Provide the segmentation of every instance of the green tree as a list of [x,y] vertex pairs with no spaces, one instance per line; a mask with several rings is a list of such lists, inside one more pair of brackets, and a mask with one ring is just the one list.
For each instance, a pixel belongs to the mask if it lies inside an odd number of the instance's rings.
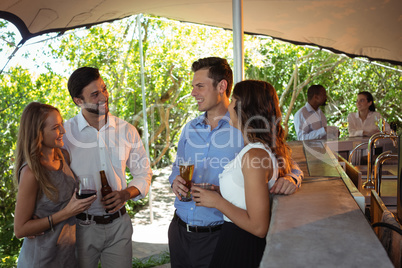
[[[0,241],[2,246],[0,248],[0,259],[5,260],[10,257],[14,262],[22,241],[15,238],[13,228],[14,212],[16,192],[13,181],[13,169],[14,153],[18,131],[19,119],[25,106],[32,101],[38,101],[51,104],[62,109],[62,115],[65,104],[64,99],[58,91],[50,90],[53,86],[57,87],[62,78],[50,73],[40,75],[35,81],[29,71],[20,67],[15,68],[11,68],[5,73],[0,75],[1,81],[0,87],[2,97],[0,100],[0,116],[1,114],[0,126],[2,130],[0,137],[0,149],[1,153],[0,160],[0,168],[3,172],[0,175]],[[50,75],[53,78],[49,79]]]
[[[85,65],[99,68],[110,92],[111,109],[112,113],[128,121],[143,131],[142,108],[142,97],[147,101],[147,113],[150,138],[149,143],[152,166],[160,167],[169,164],[173,154],[171,150],[177,142],[178,135],[182,126],[190,117],[194,117],[195,103],[190,96],[191,88],[190,84],[191,78],[190,66],[193,61],[201,57],[212,55],[229,56],[228,50],[231,40],[231,33],[223,30],[180,23],[152,17],[144,17],[141,22],[141,28],[143,39],[145,71],[145,96],[142,96],[140,77],[140,61],[138,35],[138,28],[136,24],[136,17],[92,28],[88,30],[75,31],[65,36],[56,45],[52,47],[54,55],[58,58],[62,58],[70,65],[71,70]],[[212,39],[206,37],[219,35],[221,37]]]
[[[0,224],[0,260],[14,263],[21,243],[13,234],[13,217],[15,201],[15,190],[12,177],[13,159],[20,115],[27,104],[33,100],[51,104],[59,108],[64,118],[68,119],[76,115],[79,110],[72,102],[67,89],[67,79],[73,70],[84,65],[99,68],[110,92],[110,102],[111,112],[136,126],[144,136],[144,123],[142,117],[142,97],[146,100],[146,111],[148,119],[150,156],[153,167],[163,167],[170,164],[174,157],[177,143],[182,126],[189,120],[200,114],[197,110],[195,102],[191,96],[191,63],[200,57],[217,56],[227,58],[229,63],[233,63],[232,48],[232,33],[227,30],[185,23],[148,16],[141,19],[141,30],[143,39],[145,70],[145,95],[142,94],[137,20],[136,16],[112,23],[107,23],[88,29],[78,29],[48,41],[48,47],[43,48],[43,56],[51,58],[46,62],[40,62],[38,58],[33,60],[39,65],[46,67],[46,73],[36,75],[34,70],[28,70],[22,67],[11,67],[0,75],[0,125],[1,129],[0,142],[0,167],[2,171],[0,186],[1,217]],[[364,90],[372,92],[375,98],[378,109],[389,122],[396,121],[401,129],[401,99],[402,77],[400,72],[384,67],[311,48],[298,46],[259,36],[245,35],[245,78],[250,79],[258,79],[267,81],[274,85],[280,97],[282,111],[285,125],[289,126],[289,139],[295,139],[295,132],[293,126],[293,114],[305,104],[307,87],[312,84],[323,84],[329,91],[329,104],[326,110],[329,123],[341,127],[343,136],[347,134],[345,122],[348,113],[355,111],[354,101],[358,92]],[[0,51],[11,51],[15,43],[15,34],[9,31],[0,31],[0,39],[6,42],[0,46]],[[62,63],[65,69],[56,71],[54,61]],[[4,30],[7,24],[0,20],[0,30]],[[402,68],[383,64],[395,68]]]
[[293,125],[293,114],[307,102],[307,88],[313,84],[322,84],[328,89],[329,103],[325,109],[326,114],[329,124],[337,126],[341,129],[341,136],[347,136],[347,114],[356,111],[355,102],[358,91],[369,91],[374,95],[378,111],[390,122],[395,122],[401,129],[402,125],[401,113],[402,109],[400,105],[402,94],[402,77],[401,72],[386,67],[402,69],[398,67],[387,64],[380,66],[357,59],[352,59],[324,51],[306,47],[302,47],[255,36],[250,38],[250,42],[258,43],[257,49],[247,49],[245,54],[246,70],[245,68],[246,78],[265,80],[274,85],[280,97],[281,107],[283,114],[285,128],[289,128],[288,139],[296,139],[296,134]]

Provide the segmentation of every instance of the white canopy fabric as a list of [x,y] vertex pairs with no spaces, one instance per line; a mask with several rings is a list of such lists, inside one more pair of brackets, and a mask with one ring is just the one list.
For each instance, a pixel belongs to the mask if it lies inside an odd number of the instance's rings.
[[[372,60],[384,61],[398,65],[402,65],[402,0],[294,0],[290,1],[280,0],[243,0],[243,10],[244,32],[265,35],[297,44],[307,44],[314,45],[353,57],[360,56],[366,57]],[[140,13],[153,15],[184,21],[232,29],[232,0],[121,0],[0,0],[0,17],[13,22],[19,29],[25,41],[34,36],[49,32],[60,32],[78,27],[89,26],[107,21],[111,21]]]

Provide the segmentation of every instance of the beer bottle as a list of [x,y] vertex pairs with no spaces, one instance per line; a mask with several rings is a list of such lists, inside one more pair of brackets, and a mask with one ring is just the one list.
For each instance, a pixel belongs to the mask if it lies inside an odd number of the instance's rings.
[[[104,197],[113,191],[108,183],[104,170],[102,170],[100,171],[101,183],[101,191],[102,197]],[[106,209],[105,211],[107,212],[110,211]]]

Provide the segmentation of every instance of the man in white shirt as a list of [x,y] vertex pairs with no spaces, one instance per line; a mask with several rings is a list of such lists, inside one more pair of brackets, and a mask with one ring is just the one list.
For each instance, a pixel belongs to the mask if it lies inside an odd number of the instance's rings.
[[[100,259],[102,267],[132,267],[132,234],[133,230],[131,220],[125,209],[125,202],[130,199],[137,200],[145,197],[148,192],[151,181],[152,173],[147,156],[140,137],[135,127],[125,121],[114,116],[109,113],[108,102],[109,95],[106,86],[99,73],[98,69],[89,67],[82,67],[73,72],[68,81],[68,89],[75,104],[82,108],[80,113],[65,123],[66,133],[63,138],[71,159],[71,168],[77,176],[90,174],[94,177],[97,193],[97,199],[91,206],[88,212],[90,220],[96,224],[82,226],[77,224],[76,236],[77,240],[76,244],[79,266],[87,268],[97,268]],[[105,171],[109,184],[113,191],[103,198],[100,191],[101,186],[100,173],[101,169]],[[127,184],[126,177],[126,167],[128,167],[133,177],[132,181]],[[77,218],[79,223],[86,218],[85,214],[78,214]]]
[[326,89],[321,85],[313,85],[308,88],[307,97],[308,95],[308,101],[304,107],[297,111],[294,117],[294,123],[297,135],[297,140],[304,140],[319,139],[326,138],[327,134],[327,120],[325,116],[319,107],[327,105],[326,104],[327,97],[326,93]]

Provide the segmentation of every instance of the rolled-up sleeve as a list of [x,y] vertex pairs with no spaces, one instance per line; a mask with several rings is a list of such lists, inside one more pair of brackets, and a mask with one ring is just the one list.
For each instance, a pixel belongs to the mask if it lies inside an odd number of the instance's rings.
[[175,181],[176,176],[180,174],[180,173],[178,165],[178,160],[184,158],[185,136],[184,133],[186,132],[187,128],[188,125],[186,125],[181,134],[180,137],[178,144],[176,158],[172,166],[172,172],[170,176],[169,177],[169,181],[172,186],[174,179]]
[[292,159],[291,165],[291,169],[290,173],[289,173],[284,176],[289,176],[293,178],[296,183],[296,186],[300,189],[301,183],[304,177],[304,173],[303,172],[295,161]]
[[127,167],[129,168],[130,172],[133,177],[132,181],[129,182],[128,187],[133,186],[139,190],[140,194],[132,199],[135,201],[144,198],[148,193],[152,178],[152,169],[151,171],[149,160],[142,142],[136,129],[134,129],[134,132],[130,154],[127,161]]
[[357,126],[355,116],[352,112],[351,114],[349,114],[347,119],[348,121],[348,127],[349,135],[350,137],[354,137],[363,136],[363,129],[359,129]]

